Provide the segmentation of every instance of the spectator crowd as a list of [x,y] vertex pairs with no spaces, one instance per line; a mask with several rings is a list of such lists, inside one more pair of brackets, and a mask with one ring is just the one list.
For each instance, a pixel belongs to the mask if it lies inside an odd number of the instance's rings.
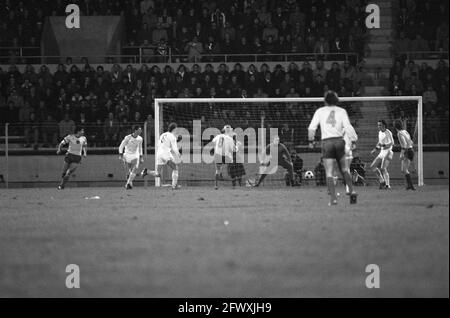
[[[185,56],[184,60],[200,62],[203,55],[226,54],[267,54],[290,53],[343,53],[352,52],[360,55],[364,54],[366,37],[364,24],[366,0],[344,0],[340,1],[320,0],[244,0],[201,1],[197,0],[60,0],[36,0],[22,1],[0,0],[0,47],[8,49],[0,49],[0,56],[5,63],[22,63],[19,47],[39,47],[46,16],[64,16],[66,6],[70,3],[78,4],[82,15],[94,16],[99,15],[119,15],[125,17],[127,44],[135,47],[142,46],[144,54],[166,56],[170,50],[175,55]],[[39,51],[24,50],[32,55],[39,55]]]
[[[95,133],[100,137],[94,139],[101,145],[113,145],[125,134],[132,123],[146,121],[153,122],[154,98],[177,98],[278,97],[322,97],[325,90],[332,89],[338,91],[341,96],[360,96],[363,73],[362,66],[354,67],[347,61],[341,64],[334,62],[329,69],[324,62],[319,60],[313,64],[306,62],[302,64],[290,63],[286,70],[282,65],[276,65],[271,70],[267,64],[263,64],[258,68],[253,64],[245,69],[239,62],[233,65],[221,64],[215,69],[212,64],[206,64],[203,70],[197,63],[190,70],[182,64],[175,69],[170,64],[161,69],[155,65],[150,67],[145,64],[136,69],[129,65],[122,69],[118,64],[113,65],[109,71],[100,66],[94,69],[87,63],[82,67],[60,64],[55,72],[51,72],[45,64],[35,71],[32,65],[27,65],[21,73],[14,64],[4,71],[0,69],[0,122],[18,123],[17,127],[24,127],[28,145],[41,143],[45,145],[54,144],[55,135],[61,137],[69,131],[74,124],[90,124],[95,123],[95,127],[104,127],[103,131]],[[215,127],[220,127],[226,121],[244,128],[260,125],[261,117],[266,117],[267,122],[291,132],[297,120],[307,121],[311,112],[287,105],[275,106],[271,104],[258,107],[249,107],[244,105],[226,106],[192,105],[174,107],[165,111],[164,118],[169,121],[173,120],[190,127],[189,121],[200,118]],[[48,126],[55,127],[56,122],[62,124],[63,128],[46,131]]]
[[[419,65],[411,60],[405,65],[398,59],[390,71],[390,94],[396,96],[423,96],[423,102],[424,134],[424,143],[448,143],[449,105],[449,69],[446,61],[442,60],[437,62],[437,67],[434,68],[425,61]],[[407,103],[394,107],[393,116],[411,124],[405,127],[410,131],[414,131],[414,127],[411,127],[417,117],[417,108]]]
[[[423,96],[424,138],[424,143],[448,143],[449,91],[448,45],[449,41],[449,19],[448,2],[435,0],[418,1],[414,0],[400,0],[398,9],[396,31],[398,35],[394,45],[394,51],[396,59],[390,73],[390,95],[403,96]],[[395,107],[393,115],[406,123],[414,123],[417,116],[415,108],[408,105]],[[436,61],[436,65],[430,65],[430,52],[442,52],[439,56],[447,60]],[[414,131],[414,127],[407,127],[410,131]]]
[[[449,17],[448,2],[436,0],[427,0],[423,1],[413,0],[401,0],[397,18],[397,26],[396,30],[398,35],[394,45],[394,49],[397,56],[405,61],[405,52],[421,52],[438,51],[447,52],[448,59],[449,29]],[[413,58],[420,58],[421,54],[413,54]]]

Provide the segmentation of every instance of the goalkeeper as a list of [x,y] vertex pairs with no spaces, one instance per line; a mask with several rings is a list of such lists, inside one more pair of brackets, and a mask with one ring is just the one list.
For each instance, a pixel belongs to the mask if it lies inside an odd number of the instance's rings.
[[[287,170],[289,180],[289,184],[294,187],[294,174],[293,165],[290,154],[287,148],[284,144],[280,143],[280,139],[277,135],[273,140],[273,142],[266,147],[266,154],[269,159],[263,166],[260,172],[258,180],[253,185],[249,182],[253,187],[258,187],[264,180],[269,173],[274,173],[279,165],[280,166]],[[272,158],[276,155],[278,159],[277,166],[270,166],[270,158]]]

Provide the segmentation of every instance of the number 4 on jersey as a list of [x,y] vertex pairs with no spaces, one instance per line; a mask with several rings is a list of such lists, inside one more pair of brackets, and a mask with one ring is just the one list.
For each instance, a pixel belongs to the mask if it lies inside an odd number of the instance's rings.
[[335,127],[336,123],[335,115],[335,111],[331,111],[327,119],[326,123],[332,125],[330,126]]

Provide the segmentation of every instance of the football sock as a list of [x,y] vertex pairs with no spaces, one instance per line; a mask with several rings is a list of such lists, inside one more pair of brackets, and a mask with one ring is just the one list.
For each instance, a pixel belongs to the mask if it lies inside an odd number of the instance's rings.
[[215,184],[216,188],[218,185],[218,181],[220,178],[220,174],[217,172],[216,171],[215,178]]
[[261,182],[263,182],[266,176],[266,174],[261,174],[259,179],[256,185],[259,186]]
[[381,172],[380,169],[376,169],[376,173],[379,179],[380,184],[381,183],[385,182],[385,181]]
[[178,170],[173,170],[172,173],[172,185],[173,187],[177,186],[178,178]]
[[130,172],[127,182],[127,184],[132,184],[136,176],[136,174],[132,172],[131,174]]
[[63,188],[69,179],[70,177],[70,171],[71,170],[67,171],[65,175],[64,175],[60,184]]
[[407,183],[407,187],[408,187],[412,188],[413,186],[412,180],[410,175],[409,173],[405,175],[406,183]]
[[333,177],[327,177],[326,180],[329,194],[332,200],[335,200],[336,198],[335,188],[334,179]]
[[347,190],[348,193],[353,193],[353,186],[351,174],[348,172],[344,172],[343,174]]
[[385,173],[384,171],[383,176],[387,186],[390,186],[390,176],[387,170],[385,170]]

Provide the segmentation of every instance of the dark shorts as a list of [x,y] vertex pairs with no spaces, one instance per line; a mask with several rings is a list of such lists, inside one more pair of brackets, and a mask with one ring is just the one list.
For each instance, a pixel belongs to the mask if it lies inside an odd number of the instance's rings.
[[405,158],[411,161],[413,161],[414,157],[414,150],[411,148],[404,150],[404,154]]
[[228,173],[231,178],[240,177],[244,176],[246,174],[244,166],[242,163],[233,163],[228,165]]
[[65,161],[67,164],[71,164],[74,163],[79,164],[81,161],[82,157],[80,156],[69,153],[67,153],[65,157]]
[[345,156],[345,141],[341,138],[329,138],[331,139],[326,139],[322,141],[322,155],[324,159],[335,159],[339,161]]

